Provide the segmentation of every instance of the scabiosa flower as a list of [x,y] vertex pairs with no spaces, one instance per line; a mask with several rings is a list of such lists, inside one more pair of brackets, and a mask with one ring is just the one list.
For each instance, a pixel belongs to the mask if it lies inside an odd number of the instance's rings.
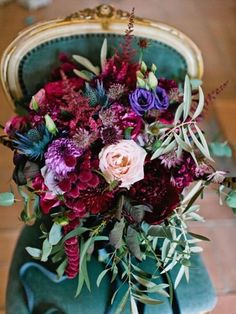
[[48,168],[49,169],[53,171],[56,175],[60,176],[64,176],[66,175],[73,170],[74,170],[77,162],[77,158],[81,156],[83,151],[81,148],[79,148],[73,140],[66,138],[60,138],[55,140],[54,140],[48,148],[47,152],[45,154],[45,163]]
[[145,175],[143,180],[137,182],[130,188],[129,195],[132,199],[139,202],[139,203],[148,205],[153,210],[150,212],[146,212],[144,218],[145,221],[150,224],[158,224],[162,222],[169,216],[179,203],[179,193],[178,189],[171,184],[170,179],[170,174],[167,169],[163,167],[158,159],[153,160],[146,163],[145,168]]
[[111,126],[103,127],[101,128],[100,133],[102,140],[104,144],[104,145],[108,145],[117,143],[118,141],[122,139],[122,132],[119,128],[118,126],[114,125],[115,126]]
[[44,153],[47,146],[51,141],[53,137],[45,127],[44,125],[41,125],[36,128],[32,129],[31,129],[25,134],[23,134],[17,133],[17,140],[14,141],[15,145],[15,146],[19,151],[27,156],[31,159],[33,159],[42,158]]
[[155,106],[155,97],[153,93],[145,89],[141,88],[137,88],[134,92],[129,95],[130,104],[134,112],[139,115],[142,115],[149,110],[154,108]]

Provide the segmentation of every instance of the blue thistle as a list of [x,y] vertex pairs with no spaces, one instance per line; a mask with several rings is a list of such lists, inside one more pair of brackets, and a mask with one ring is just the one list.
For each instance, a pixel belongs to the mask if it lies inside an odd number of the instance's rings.
[[47,129],[44,125],[41,125],[36,128],[30,129],[27,133],[23,134],[17,133],[17,135],[18,139],[14,141],[15,147],[17,149],[22,153],[29,157],[31,159],[33,159],[42,158],[46,149],[47,145],[52,141],[53,136]]
[[103,83],[102,81],[97,80],[97,86],[96,88],[92,88],[88,83],[86,83],[85,88],[85,95],[89,100],[89,105],[92,106],[96,106],[94,105],[99,104],[102,106],[107,106],[108,104],[108,97],[104,88]]

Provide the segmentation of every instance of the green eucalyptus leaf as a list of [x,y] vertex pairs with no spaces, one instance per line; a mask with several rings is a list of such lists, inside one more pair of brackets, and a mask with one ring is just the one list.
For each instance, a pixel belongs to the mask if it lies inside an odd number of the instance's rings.
[[40,259],[42,254],[42,250],[41,250],[37,248],[29,247],[24,248],[26,249],[26,250],[32,257],[36,259]]
[[107,39],[105,38],[103,42],[100,55],[101,63],[101,69],[104,70],[105,68],[107,57]]
[[71,238],[72,237],[78,236],[84,233],[90,229],[83,227],[77,227],[77,228],[71,231],[67,234],[66,235],[63,239],[63,243],[67,240]]
[[199,239],[200,240],[206,241],[210,241],[210,239],[206,237],[192,232],[188,232],[188,234],[195,238]]
[[82,71],[75,69],[72,71],[79,77],[87,81],[91,81],[94,76],[91,72],[87,71],[82,70],[84,71]]
[[139,235],[137,231],[130,226],[128,226],[127,233],[126,242],[128,247],[130,251],[137,259],[142,260],[142,255],[140,247],[139,239]]
[[59,263],[61,264],[57,267],[56,271],[59,278],[60,278],[62,277],[64,273],[68,263],[66,258],[62,263]]
[[236,190],[233,190],[229,192],[225,199],[226,204],[231,208],[234,209],[236,208]]
[[80,64],[86,68],[90,71],[94,73],[97,77],[98,76],[100,72],[99,68],[95,66],[86,58],[82,56],[78,55],[74,55],[72,56],[75,61]]
[[49,242],[47,238],[46,238],[43,243],[42,250],[42,252],[41,261],[45,262],[47,261],[50,254],[52,250],[52,244],[50,243]]
[[130,303],[131,301],[131,314],[139,314],[136,302],[135,301],[135,300],[131,294]]
[[102,271],[99,275],[96,282],[97,287],[99,287],[102,280],[109,270],[110,269],[106,269]]
[[164,238],[172,239],[172,235],[170,229],[170,227],[166,226],[156,225],[152,225],[148,230],[147,234],[151,236],[157,237]]
[[201,87],[199,85],[199,102],[197,107],[194,113],[192,118],[193,120],[197,118],[202,112],[204,105],[204,95]]
[[2,192],[4,193],[0,193],[0,206],[12,206],[14,204],[15,200],[14,194],[10,192]]
[[127,303],[130,292],[129,289],[128,289],[122,298],[114,314],[121,314],[124,310]]
[[184,89],[184,102],[183,111],[184,113],[183,120],[184,122],[187,118],[190,112],[191,105],[192,101],[192,94],[190,82],[188,75],[185,76]]
[[161,304],[164,302],[153,298],[151,298],[144,294],[142,295],[133,294],[135,295],[133,295],[135,299],[144,304],[156,305]]
[[61,225],[60,225],[56,223],[54,223],[49,233],[49,242],[51,245],[55,245],[60,241],[62,237],[62,233],[61,229],[62,229]]
[[174,286],[175,290],[178,286],[185,272],[185,267],[186,266],[182,265],[179,270],[175,280]]
[[213,155],[219,157],[232,157],[232,151],[231,147],[225,142],[223,143],[217,142],[213,142],[209,144],[210,149]]
[[110,244],[116,248],[116,249],[120,248],[120,247],[122,243],[123,233],[125,225],[124,219],[121,219],[121,221],[115,223],[114,227],[113,228],[110,233],[109,238]]
[[78,284],[76,292],[76,296],[75,294],[76,297],[79,296],[82,290],[84,283],[85,280],[84,279],[83,273],[81,271],[78,275]]

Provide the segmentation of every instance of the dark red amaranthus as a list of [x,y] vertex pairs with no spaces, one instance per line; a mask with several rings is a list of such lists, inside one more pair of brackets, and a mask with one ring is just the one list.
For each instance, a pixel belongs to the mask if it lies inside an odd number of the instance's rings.
[[[77,237],[73,237],[65,241],[65,252],[67,256],[68,263],[65,272],[68,278],[72,279],[73,278],[78,274],[79,270],[79,263],[80,259],[79,248],[78,238]],[[73,221],[68,224],[69,225],[64,226],[64,233],[66,234],[75,229],[78,224],[78,222],[77,221]]]

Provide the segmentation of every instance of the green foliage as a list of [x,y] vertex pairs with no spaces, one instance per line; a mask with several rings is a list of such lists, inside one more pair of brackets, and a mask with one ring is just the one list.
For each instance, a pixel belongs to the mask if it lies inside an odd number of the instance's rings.
[[233,190],[229,192],[225,199],[226,204],[231,208],[232,208],[235,213],[236,209],[236,190]]
[[227,157],[231,158],[232,156],[232,151],[231,147],[227,144],[227,142],[222,143],[218,142],[212,142],[209,144],[212,155],[219,157]]
[[213,161],[210,154],[207,142],[203,133],[197,124],[196,120],[201,114],[203,110],[204,104],[204,97],[203,92],[200,86],[198,88],[199,101],[194,113],[191,112],[192,106],[192,90],[189,78],[190,77],[186,76],[184,84],[184,96],[183,101],[178,107],[175,113],[174,121],[174,125],[167,128],[163,131],[159,140],[162,141],[161,146],[156,149],[153,154],[151,160],[155,159],[164,154],[166,154],[176,149],[177,157],[181,157],[183,150],[191,154],[196,164],[198,164],[195,152],[197,150],[206,158],[211,161]]
[[9,192],[2,192],[4,193],[0,193],[0,206],[11,206],[13,205],[15,201],[15,197],[13,193]]

